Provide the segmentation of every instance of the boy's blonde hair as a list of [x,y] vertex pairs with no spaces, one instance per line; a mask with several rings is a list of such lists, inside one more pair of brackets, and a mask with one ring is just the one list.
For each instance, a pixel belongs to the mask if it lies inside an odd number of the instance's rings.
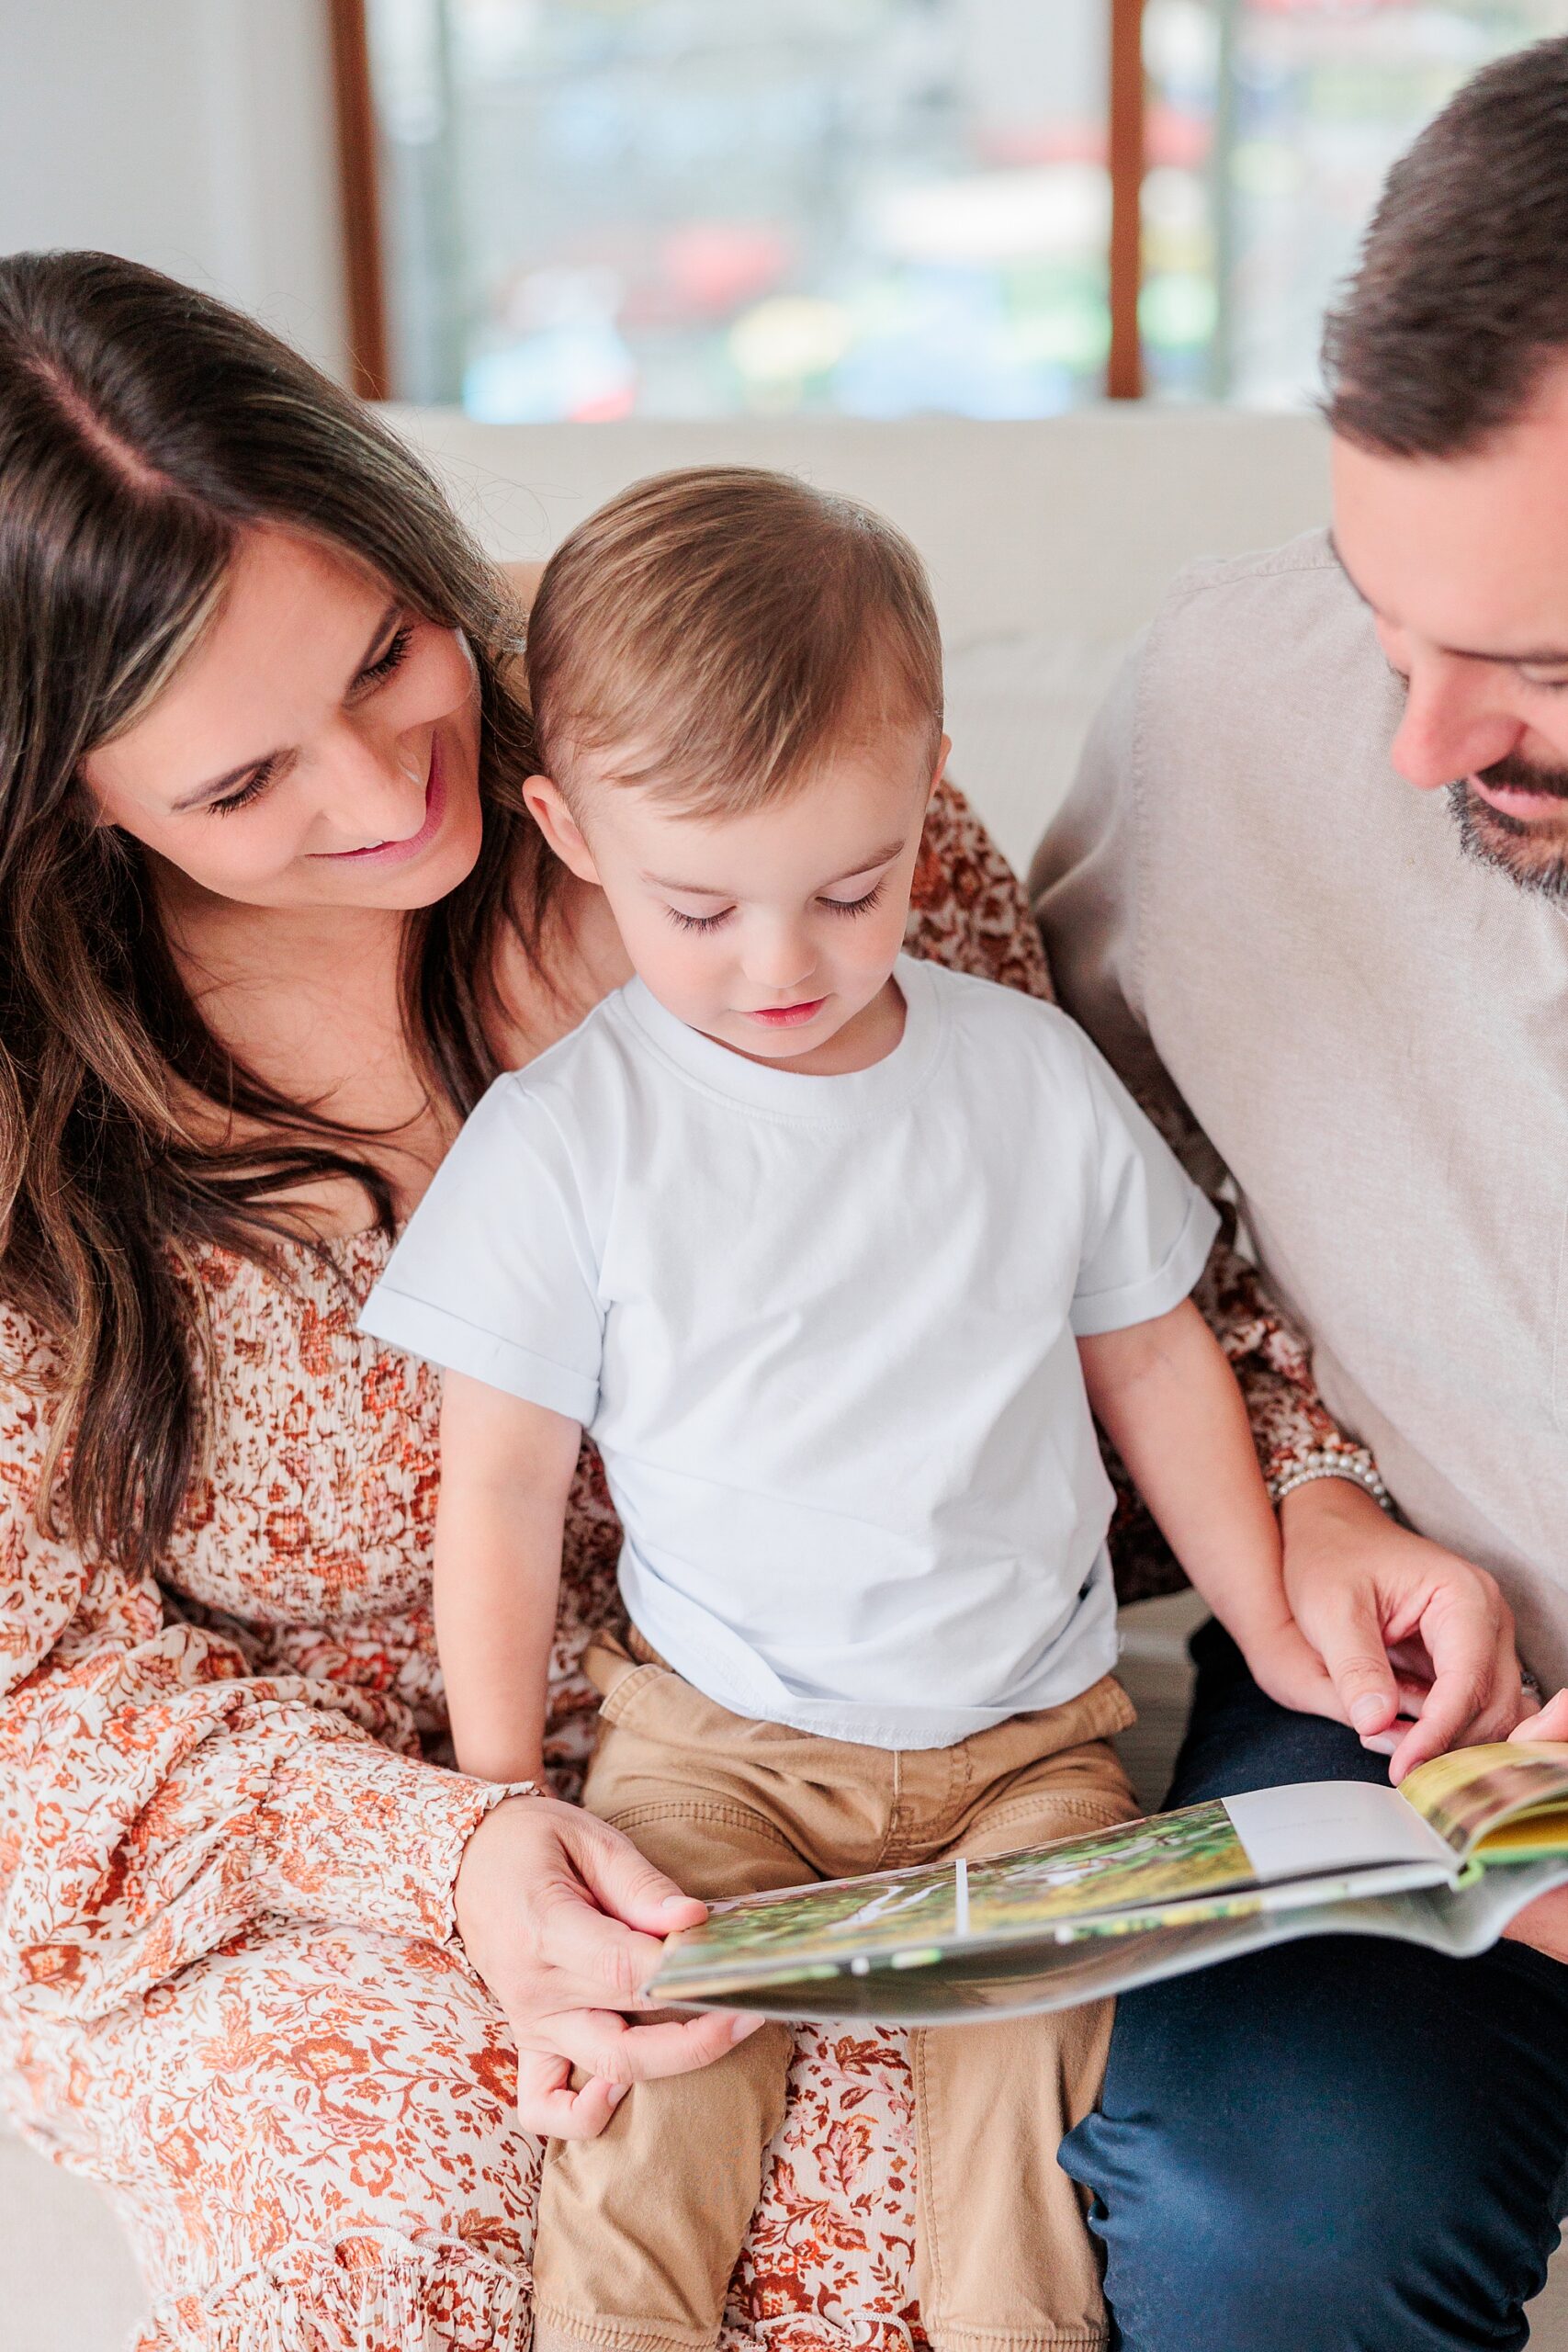
[[615,781],[643,786],[694,815],[745,813],[786,795],[803,780],[837,730],[850,724],[923,723],[934,759],[943,723],[940,634],[924,569],[909,542],[889,523],[858,503],[759,468],[707,467],[671,472],[634,484],[570,533],[545,568],[529,619],[525,661],[541,767],[570,796],[574,762],[585,752],[615,754]]

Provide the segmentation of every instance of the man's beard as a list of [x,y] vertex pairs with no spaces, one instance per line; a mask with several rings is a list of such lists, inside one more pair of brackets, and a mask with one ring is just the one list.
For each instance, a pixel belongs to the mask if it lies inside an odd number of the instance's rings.
[[1490,806],[1473,790],[1468,778],[1458,780],[1449,787],[1450,806],[1457,823],[1462,850],[1476,860],[1508,876],[1518,886],[1568,906],[1568,769],[1537,768],[1513,753],[1478,774],[1488,786],[1549,795],[1562,804],[1563,829],[1546,831],[1540,824],[1517,819]]

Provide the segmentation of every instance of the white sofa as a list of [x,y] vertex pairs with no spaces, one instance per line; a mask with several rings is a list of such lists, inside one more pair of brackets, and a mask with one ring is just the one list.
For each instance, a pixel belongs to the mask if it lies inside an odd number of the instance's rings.
[[[1084,729],[1126,643],[1154,611],[1166,581],[1189,559],[1269,545],[1323,521],[1326,507],[1325,436],[1313,419],[1154,409],[1094,411],[1047,424],[780,422],[514,428],[479,425],[450,413],[397,411],[397,421],[436,463],[478,535],[499,556],[543,556],[571,524],[625,482],[666,467],[713,460],[774,464],[865,498],[899,521],[922,549],[931,570],[947,643],[953,773],[1021,866],[1068,781]],[[132,2326],[140,2303],[137,2282],[120,2234],[96,2192],[0,2134],[0,2341],[8,2352],[98,2352]],[[1129,1741],[1129,1762],[1146,1801],[1156,1803],[1180,1722],[1186,1682],[1180,1639],[1192,1608],[1180,1598],[1125,1612],[1126,1674],[1145,1719]],[[1568,2352],[1568,2265],[1536,2306],[1534,2343],[1545,2352]]]

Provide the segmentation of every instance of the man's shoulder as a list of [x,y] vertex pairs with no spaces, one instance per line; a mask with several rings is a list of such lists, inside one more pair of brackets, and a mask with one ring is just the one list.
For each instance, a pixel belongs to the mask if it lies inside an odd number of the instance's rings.
[[1275,548],[1244,553],[1235,557],[1198,559],[1182,569],[1170,591],[1171,600],[1232,582],[1275,581],[1319,573],[1331,573],[1348,587],[1326,526],[1316,526]]
[[1357,643],[1371,639],[1364,610],[1336,556],[1326,528],[1318,528],[1274,548],[1231,558],[1201,560],[1186,566],[1170,585],[1151,629],[1151,644],[1190,629],[1258,632],[1290,642],[1306,614],[1350,624],[1349,637]]
[[1138,732],[1154,728],[1168,745],[1186,718],[1207,728],[1219,709],[1266,735],[1321,728],[1343,743],[1347,729],[1385,731],[1389,675],[1370,616],[1335,556],[1327,531],[1320,529],[1265,552],[1193,564],[1177,577],[1144,641],[1138,670]]

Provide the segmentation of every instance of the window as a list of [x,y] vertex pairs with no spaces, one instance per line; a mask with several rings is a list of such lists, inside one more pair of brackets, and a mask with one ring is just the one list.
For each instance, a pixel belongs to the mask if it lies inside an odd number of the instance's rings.
[[[366,0],[392,391],[505,422],[822,411],[878,418],[936,412],[999,418],[1045,415],[1103,392],[1111,303],[1109,88],[1112,18],[1134,25],[1119,0]],[[1142,15],[1142,282],[1135,312],[1151,394],[1292,405],[1312,394],[1322,304],[1348,265],[1386,165],[1459,82],[1492,55],[1568,25],[1568,0],[1145,0]]]
[[1435,5],[1435,0],[1145,0],[1144,52],[1149,96],[1145,132],[1143,344],[1151,389],[1166,394],[1234,400],[1250,405],[1298,405],[1315,391],[1321,314],[1334,287],[1348,272],[1388,167],[1458,85],[1491,59],[1539,37],[1568,31],[1568,0],[1469,0],[1469,6]]

